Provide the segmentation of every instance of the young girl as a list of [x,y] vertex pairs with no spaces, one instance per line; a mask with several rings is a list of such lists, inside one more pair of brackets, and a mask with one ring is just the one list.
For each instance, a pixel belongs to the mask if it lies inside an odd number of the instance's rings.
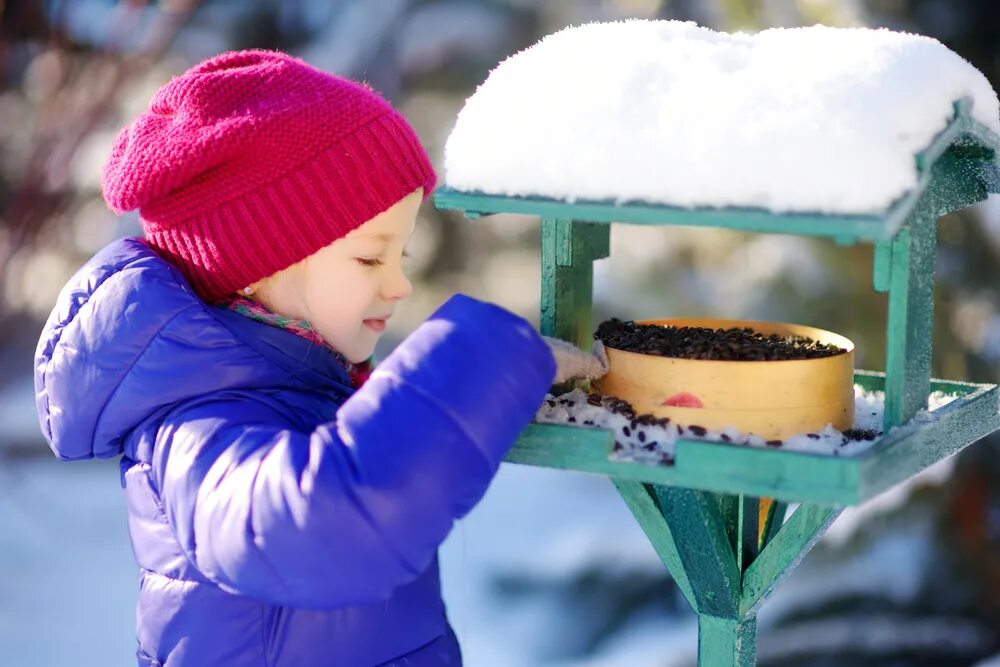
[[103,174],[104,197],[115,212],[139,209],[145,237],[116,240],[96,255],[65,286],[39,340],[35,363],[37,404],[43,433],[60,460],[120,457],[131,541],[140,570],[137,628],[138,665],[255,667],[408,665],[459,665],[462,659],[441,600],[436,553],[454,523],[481,499],[507,450],[535,412],[558,370],[552,350],[527,322],[498,306],[454,295],[373,371],[370,356],[387,320],[412,288],[400,265],[420,204],[434,188],[435,174],[413,130],[402,117],[368,87],[324,73],[280,52],[250,51],[223,54],[196,66],[160,89],[145,112],[119,134]]

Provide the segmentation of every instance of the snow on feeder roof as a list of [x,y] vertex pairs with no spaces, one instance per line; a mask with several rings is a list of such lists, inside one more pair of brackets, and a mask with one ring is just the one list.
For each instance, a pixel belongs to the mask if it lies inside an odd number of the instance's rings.
[[956,103],[967,99],[970,125],[995,148],[1000,125],[997,95],[981,72],[933,38],[881,29],[815,27],[767,30],[754,35],[719,33],[688,22],[633,20],[588,24],[555,33],[500,63],[465,104],[445,148],[445,185],[454,190],[512,197],[534,196],[569,201],[641,202],[683,207],[758,208],[776,212],[807,211],[828,214],[879,214],[919,185],[917,157],[956,116]]

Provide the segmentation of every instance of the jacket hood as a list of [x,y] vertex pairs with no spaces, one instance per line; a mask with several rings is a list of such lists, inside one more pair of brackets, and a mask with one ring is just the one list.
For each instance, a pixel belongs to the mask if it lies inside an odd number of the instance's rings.
[[63,288],[46,323],[36,349],[34,371],[36,402],[42,433],[58,458],[66,460],[113,457],[122,454],[126,439],[138,425],[191,398],[224,390],[282,388],[324,389],[349,395],[353,391],[346,371],[329,350],[288,332],[201,301],[176,268],[162,258],[140,238],[123,238],[109,244],[81,268]]

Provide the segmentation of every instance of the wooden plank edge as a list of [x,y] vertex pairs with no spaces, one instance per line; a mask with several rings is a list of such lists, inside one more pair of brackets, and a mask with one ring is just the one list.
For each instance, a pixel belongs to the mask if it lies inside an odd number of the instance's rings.
[[[542,197],[502,196],[440,188],[434,196],[435,206],[442,210],[459,210],[473,213],[474,217],[498,213],[522,214],[550,218],[562,218],[599,223],[621,223],[725,228],[752,232],[781,233],[833,238],[842,241],[873,241],[884,237],[885,217],[877,215],[837,215],[805,212],[777,213],[761,209],[732,207],[720,208],[686,208],[637,202],[617,204],[612,201],[579,200],[573,203]],[[720,223],[719,218],[726,219],[726,223]]]
[[693,610],[698,613],[697,601],[680,557],[674,537],[654,495],[646,485],[638,481],[617,479],[612,479],[612,481],[673,579]]
[[997,410],[998,391],[996,386],[986,386],[968,396],[959,398],[935,411],[923,413],[906,424],[891,430],[875,447],[859,455],[858,497],[862,501],[866,501],[926,469],[932,465],[953,455],[1000,428],[1000,415]]
[[745,616],[754,615],[766,598],[806,555],[841,512],[841,508],[803,504],[787,519],[771,540],[745,572],[743,578],[740,605],[740,613]]
[[[532,422],[524,431],[506,457],[506,462],[570,470],[654,484],[681,485],[708,491],[776,498],[783,501],[841,505],[856,505],[889,487],[885,484],[880,487],[869,480],[882,452],[916,433],[926,422],[905,424],[882,437],[871,449],[852,457],[835,457],[823,454],[755,448],[740,445],[683,439],[677,441],[674,466],[610,458],[614,445],[614,433],[608,429]],[[932,380],[931,389],[959,395],[953,402],[927,414],[936,418],[972,410],[985,420],[996,418],[997,385],[976,384],[957,381]],[[855,371],[855,381],[876,388],[884,379],[883,372]],[[998,428],[983,421],[979,434],[972,434],[977,440]],[[798,476],[789,476],[788,469],[800,471]],[[962,443],[958,449],[972,443]]]

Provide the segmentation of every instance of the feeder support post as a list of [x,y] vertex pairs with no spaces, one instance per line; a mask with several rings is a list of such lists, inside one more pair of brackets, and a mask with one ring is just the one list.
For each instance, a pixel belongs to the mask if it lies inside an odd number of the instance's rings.
[[908,421],[917,411],[925,407],[929,393],[933,315],[934,268],[936,251],[936,218],[921,206],[892,241],[888,314],[886,380],[886,397],[884,419],[884,430]]
[[541,218],[541,301],[540,328],[542,334],[567,341],[586,351],[592,350],[592,332],[593,260],[608,257],[610,249],[610,224],[583,222],[568,219]]
[[[918,411],[926,407],[930,388],[937,222],[939,216],[985,199],[987,192],[985,180],[970,178],[959,147],[951,147],[936,159],[931,166],[930,182],[904,224],[892,240],[876,246],[875,265],[875,290],[889,288],[886,369],[884,431],[908,421]],[[924,158],[918,156],[918,165],[923,169]]]
[[720,618],[708,615],[698,615],[698,667],[730,666],[735,667],[751,667],[756,665],[756,617],[740,620],[728,618]]

